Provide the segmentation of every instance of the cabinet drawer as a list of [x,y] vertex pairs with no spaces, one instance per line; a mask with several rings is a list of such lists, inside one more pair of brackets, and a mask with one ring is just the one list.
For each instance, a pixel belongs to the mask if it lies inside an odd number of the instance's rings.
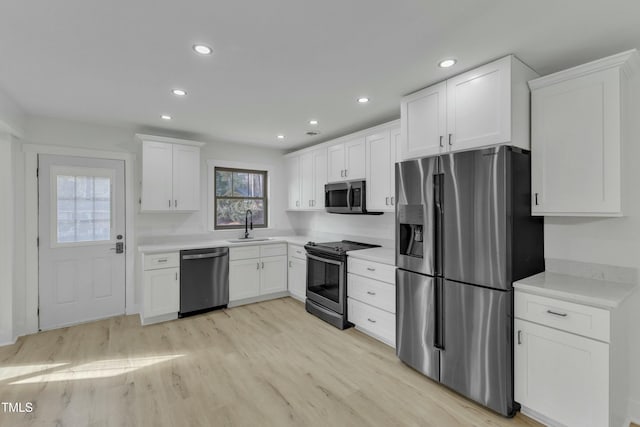
[[285,242],[280,244],[272,244],[264,245],[260,246],[260,257],[269,257],[274,256],[287,255],[287,245]]
[[348,275],[347,288],[348,296],[357,300],[363,302],[391,313],[395,313],[396,309],[395,287],[393,285],[350,273]]
[[350,257],[348,259],[348,272],[371,278],[388,283],[395,284],[395,266],[368,261]]
[[229,260],[231,261],[236,260],[256,258],[260,257],[260,246],[244,246],[242,247],[231,247],[229,251]]
[[610,313],[606,310],[589,306],[521,292],[516,291],[515,300],[515,317],[569,332],[607,342],[610,340]]
[[150,254],[144,256],[144,270],[151,270],[155,269],[175,267],[179,267],[179,253],[175,252],[173,253]]
[[348,298],[348,320],[353,323],[358,327],[370,333],[390,345],[395,346],[395,315],[356,300],[352,298]]
[[306,260],[306,250],[301,246],[289,244],[288,251],[288,255],[295,258]]

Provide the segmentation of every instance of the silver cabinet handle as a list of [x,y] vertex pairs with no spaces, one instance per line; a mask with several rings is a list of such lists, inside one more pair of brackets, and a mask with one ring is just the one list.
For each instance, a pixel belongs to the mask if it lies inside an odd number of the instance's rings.
[[538,194],[540,193],[535,193],[535,205],[537,206],[539,205],[538,198]]
[[166,258],[162,258],[164,259],[158,259],[157,262],[160,263],[165,263],[169,260]]
[[345,177],[348,177],[348,170],[345,170]]
[[289,261],[289,268],[292,268],[292,261]]
[[449,146],[452,146],[453,145],[452,140],[452,135],[450,132],[448,135],[448,142]]
[[313,205],[313,201],[311,200],[309,200],[309,206],[312,207]]
[[296,201],[296,207],[299,207],[299,201]]
[[371,272],[375,271],[375,268],[369,267],[368,267],[367,268],[368,271],[373,271]]
[[176,271],[175,276],[175,280],[178,281],[178,274]]
[[521,335],[521,330],[518,330],[517,335],[517,341],[518,345],[521,345],[522,344]]
[[260,268],[260,264],[261,263],[257,262],[257,270],[261,269]]
[[174,207],[177,208],[178,207],[177,200],[174,200]]
[[170,199],[168,202],[169,209],[170,208],[172,207],[172,203]]
[[301,254],[302,252],[298,250],[296,250],[297,255],[298,254]]
[[262,269],[264,269],[264,262],[262,262],[261,265]]
[[385,200],[385,204],[388,205],[389,205],[389,197],[386,197]]
[[367,318],[368,321],[372,323],[376,323],[376,320],[370,319],[372,318]]
[[562,317],[567,317],[567,313],[561,313],[550,310],[547,310],[547,313],[557,316]]
[[391,204],[393,207],[394,203],[394,196],[391,196],[390,201],[391,199]]
[[442,134],[439,138],[439,145],[442,149],[444,146],[443,141],[444,137]]
[[341,170],[341,177],[344,177],[344,170]]
[[370,295],[375,296],[376,294],[376,293],[371,291],[367,291],[367,294]]

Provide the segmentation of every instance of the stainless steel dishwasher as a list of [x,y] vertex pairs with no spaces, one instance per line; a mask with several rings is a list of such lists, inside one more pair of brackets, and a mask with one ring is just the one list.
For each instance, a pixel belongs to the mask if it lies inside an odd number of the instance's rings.
[[180,306],[179,317],[197,314],[217,308],[226,307],[229,301],[229,248],[217,248],[186,250],[180,251]]

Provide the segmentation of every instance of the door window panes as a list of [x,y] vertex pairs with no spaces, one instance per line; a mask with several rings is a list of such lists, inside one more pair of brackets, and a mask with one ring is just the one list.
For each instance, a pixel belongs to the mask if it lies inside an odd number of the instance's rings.
[[57,243],[65,243],[103,241],[111,240],[112,199],[111,194],[112,183],[110,177],[93,176],[56,175],[56,185]]

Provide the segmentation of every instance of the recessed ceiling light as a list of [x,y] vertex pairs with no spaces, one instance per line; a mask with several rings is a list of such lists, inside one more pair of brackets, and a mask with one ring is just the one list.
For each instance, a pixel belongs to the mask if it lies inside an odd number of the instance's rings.
[[445,59],[439,62],[438,65],[439,67],[443,68],[447,68],[451,67],[457,63],[457,60],[452,58],[448,58],[450,59]]
[[170,120],[173,118],[169,115],[161,115],[161,118],[164,120]]
[[177,89],[177,88],[172,90],[172,93],[177,96],[184,96],[188,93],[186,91],[182,89]]
[[281,134],[279,135],[277,135],[277,139],[281,139],[281,140],[285,138],[285,136]]
[[361,97],[356,100],[360,103],[367,103],[369,102],[369,98],[367,97]]
[[197,54],[204,55],[211,55],[212,51],[212,48],[206,45],[202,44],[195,44],[194,46],[193,44],[193,49]]
[[309,123],[311,125],[318,125],[318,120],[310,120]]

